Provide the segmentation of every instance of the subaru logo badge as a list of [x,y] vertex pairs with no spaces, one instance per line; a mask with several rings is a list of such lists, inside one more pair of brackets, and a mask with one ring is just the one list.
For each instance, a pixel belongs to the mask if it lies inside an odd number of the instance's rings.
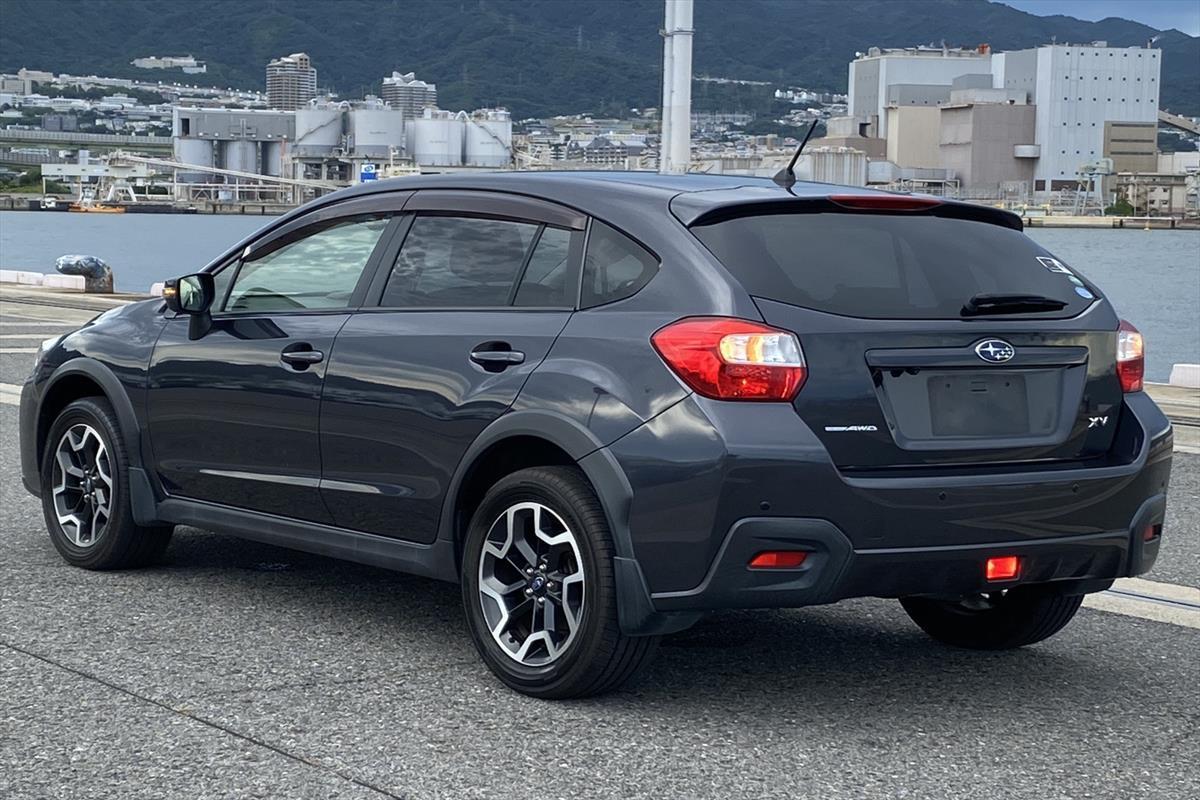
[[990,363],[1003,363],[1012,359],[1015,355],[1015,348],[1007,342],[997,339],[988,339],[980,342],[974,348],[976,354],[983,360]]

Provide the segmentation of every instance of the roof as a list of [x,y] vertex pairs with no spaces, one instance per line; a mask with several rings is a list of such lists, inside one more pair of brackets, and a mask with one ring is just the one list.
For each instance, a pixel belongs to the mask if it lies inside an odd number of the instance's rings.
[[[775,183],[772,179],[746,176],[695,174],[662,174],[646,171],[510,171],[412,176],[368,182],[333,193],[320,200],[334,201],[351,197],[382,192],[441,188],[505,191],[553,201],[588,212],[589,201],[652,202],[662,207],[667,206],[686,226],[719,210],[736,206],[765,205],[815,200],[833,195],[894,195],[894,193],[861,187],[798,180],[790,189]],[[943,206],[952,206],[962,216],[1020,229],[1020,218],[1006,211],[944,199]]]

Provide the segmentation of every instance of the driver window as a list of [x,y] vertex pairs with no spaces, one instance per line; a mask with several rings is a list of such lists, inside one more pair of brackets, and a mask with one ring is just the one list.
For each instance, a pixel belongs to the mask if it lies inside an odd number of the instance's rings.
[[241,263],[223,310],[235,312],[346,308],[362,273],[389,220],[386,214],[340,220],[251,260]]

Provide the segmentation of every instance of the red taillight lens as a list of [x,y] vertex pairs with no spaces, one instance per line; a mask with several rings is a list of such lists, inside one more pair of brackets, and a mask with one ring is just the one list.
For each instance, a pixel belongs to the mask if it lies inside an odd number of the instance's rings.
[[807,557],[807,551],[765,551],[759,553],[752,558],[747,566],[752,569],[795,569],[803,565]]
[[1143,387],[1144,375],[1144,340],[1139,330],[1127,321],[1121,320],[1117,334],[1117,357],[1116,364],[1117,372],[1123,391],[1127,393],[1141,391]]
[[828,199],[837,205],[847,208],[858,210],[902,211],[915,211],[924,210],[941,205],[941,201],[934,198],[895,194],[864,194],[862,195],[832,195]]
[[702,396],[722,400],[790,401],[805,381],[807,372],[802,350],[794,334],[752,321],[721,317],[696,317],[681,320],[662,328],[652,336],[652,344],[668,365],[689,387]]
[[1015,556],[992,557],[986,560],[986,580],[991,581],[999,581],[1016,579],[1019,575],[1020,563],[1019,557]]

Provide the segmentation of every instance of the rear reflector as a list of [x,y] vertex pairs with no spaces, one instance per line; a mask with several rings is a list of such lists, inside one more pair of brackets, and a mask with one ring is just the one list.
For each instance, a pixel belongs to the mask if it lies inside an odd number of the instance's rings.
[[1117,352],[1116,369],[1123,391],[1127,393],[1141,391],[1143,387],[1144,371],[1144,339],[1139,330],[1126,320],[1121,320],[1117,334]]
[[1153,524],[1145,526],[1143,530],[1142,535],[1143,541],[1152,541],[1161,535],[1162,529],[1162,524]]
[[900,211],[915,211],[924,210],[941,205],[941,201],[934,198],[895,194],[883,194],[873,195],[865,194],[863,195],[832,195],[828,199],[837,205],[847,208],[858,210]]
[[705,397],[722,400],[790,401],[805,381],[807,370],[800,344],[794,334],[758,322],[724,317],[692,317],[674,322],[657,331],[651,338],[652,344],[667,364],[692,390]]
[[805,561],[808,553],[804,551],[765,551],[759,553],[752,558],[747,566],[752,569],[794,569],[800,567]]
[[1019,557],[1015,556],[991,557],[986,561],[986,580],[991,581],[1001,581],[1014,579],[1019,575],[1020,563]]

